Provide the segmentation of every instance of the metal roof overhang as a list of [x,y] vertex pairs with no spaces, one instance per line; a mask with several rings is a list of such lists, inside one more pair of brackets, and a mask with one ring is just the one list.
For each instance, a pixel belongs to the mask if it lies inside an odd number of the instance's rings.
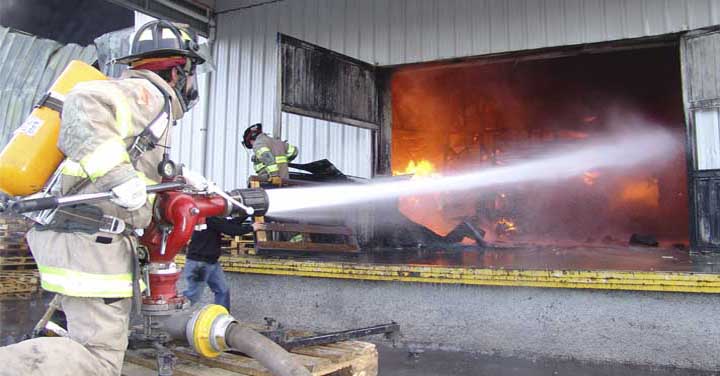
[[183,23],[188,25],[204,37],[208,37],[211,28],[214,24],[213,16],[214,10],[213,6],[206,1],[190,0],[107,0],[120,6],[158,18],[165,19],[175,22]]

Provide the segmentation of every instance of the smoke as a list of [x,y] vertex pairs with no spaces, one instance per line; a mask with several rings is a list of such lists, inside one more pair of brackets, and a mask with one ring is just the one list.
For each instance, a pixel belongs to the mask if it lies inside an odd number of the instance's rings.
[[267,191],[270,203],[269,216],[298,216],[309,210],[339,208],[395,198],[402,196],[441,192],[446,193],[451,192],[460,194],[467,191],[475,192],[489,187],[526,182],[554,182],[581,175],[589,170],[604,168],[621,169],[635,167],[646,163],[662,161],[673,155],[674,150],[677,150],[677,141],[671,132],[657,128],[641,129],[634,129],[600,138],[596,138],[581,145],[559,149],[555,149],[552,153],[540,156],[534,160],[507,166],[487,168],[471,171],[461,174],[433,178],[398,181],[383,181],[367,184],[325,186],[321,187],[276,189]]

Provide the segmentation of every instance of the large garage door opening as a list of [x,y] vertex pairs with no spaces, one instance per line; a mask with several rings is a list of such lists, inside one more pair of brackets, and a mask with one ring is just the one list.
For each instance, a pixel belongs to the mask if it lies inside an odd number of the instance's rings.
[[526,183],[481,190],[460,196],[440,194],[422,197],[403,197],[398,204],[402,214],[444,236],[463,221],[469,221],[485,232],[485,240],[494,245],[533,245],[626,247],[630,245],[655,245],[687,249],[689,236],[686,149],[679,52],[677,45],[545,59],[506,60],[494,63],[473,62],[400,68],[392,75],[392,166],[394,174],[453,174],[469,169],[507,165],[532,159],[554,149],[586,143],[594,139],[624,131],[660,127],[668,130],[678,139],[677,147],[666,161],[631,169],[588,170],[581,176],[551,183]]

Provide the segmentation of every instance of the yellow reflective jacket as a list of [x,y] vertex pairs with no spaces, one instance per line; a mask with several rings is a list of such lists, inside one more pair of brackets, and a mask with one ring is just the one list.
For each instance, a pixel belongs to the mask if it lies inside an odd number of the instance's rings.
[[295,159],[299,153],[297,147],[286,142],[269,136],[263,133],[256,138],[253,144],[253,159],[255,172],[261,177],[279,176],[283,179],[289,179],[288,163]]

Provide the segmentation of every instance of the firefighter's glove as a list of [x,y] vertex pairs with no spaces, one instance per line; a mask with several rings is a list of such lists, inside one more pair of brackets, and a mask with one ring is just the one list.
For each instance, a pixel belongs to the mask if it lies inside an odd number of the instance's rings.
[[138,177],[135,177],[113,188],[112,191],[115,196],[111,201],[118,205],[128,209],[129,211],[133,211],[139,209],[144,206],[147,201],[146,185],[143,180]]
[[183,168],[182,175],[188,185],[192,187],[194,190],[201,191],[207,191],[209,184],[206,178],[200,174],[193,171],[187,168]]

